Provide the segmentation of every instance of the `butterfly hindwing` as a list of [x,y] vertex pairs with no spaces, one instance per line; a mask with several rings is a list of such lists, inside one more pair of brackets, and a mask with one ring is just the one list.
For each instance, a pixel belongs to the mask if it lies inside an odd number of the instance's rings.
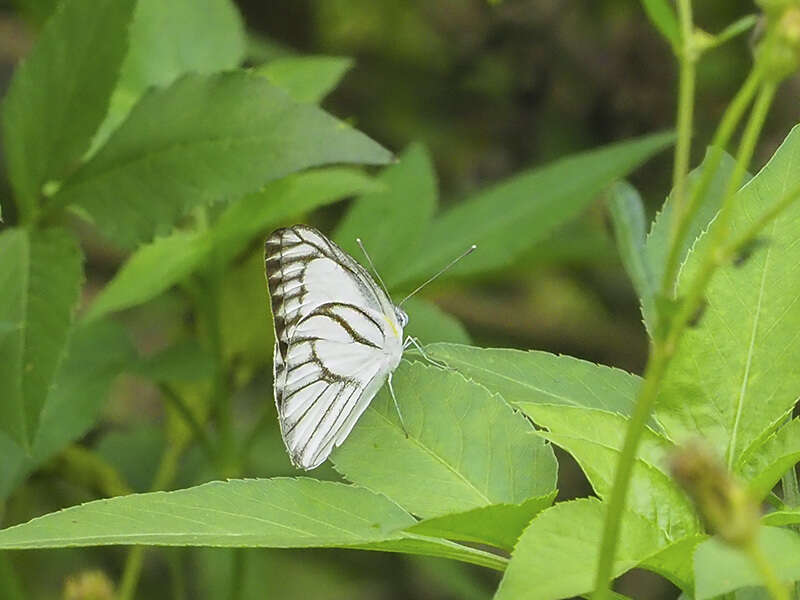
[[334,447],[342,442],[400,359],[402,330],[397,322],[391,301],[359,264],[317,230],[302,225],[275,231],[265,244],[266,272],[275,326],[276,341],[274,357],[275,396],[282,436],[293,463],[305,469],[314,468],[326,459]]

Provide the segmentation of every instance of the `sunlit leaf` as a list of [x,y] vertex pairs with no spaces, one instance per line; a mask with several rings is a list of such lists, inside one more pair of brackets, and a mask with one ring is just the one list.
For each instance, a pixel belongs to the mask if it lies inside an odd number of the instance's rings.
[[284,89],[295,99],[302,102],[318,103],[337,86],[339,82],[353,64],[352,59],[342,57],[326,56],[309,56],[291,56],[274,59],[256,69],[257,73],[264,76],[275,85]]

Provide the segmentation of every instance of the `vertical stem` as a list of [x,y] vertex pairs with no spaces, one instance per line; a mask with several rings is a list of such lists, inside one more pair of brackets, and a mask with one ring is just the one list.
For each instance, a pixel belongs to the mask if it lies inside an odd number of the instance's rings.
[[246,548],[233,548],[232,565],[232,569],[230,585],[230,591],[227,597],[231,600],[240,600],[242,597],[244,579],[246,566]]
[[764,555],[757,541],[752,541],[745,550],[748,557],[759,574],[766,589],[773,600],[790,600],[789,592],[786,586],[780,582],[772,566]]
[[675,240],[685,209],[686,181],[688,174],[690,161],[696,71],[695,66],[697,57],[691,43],[693,26],[691,5],[689,0],[679,0],[678,5],[681,21],[681,33],[683,42],[679,57],[680,70],[679,79],[679,94],[676,119],[678,136],[675,147],[673,175],[674,203],[671,227],[671,238]]
[[756,93],[761,80],[761,71],[756,67],[751,72],[726,110],[711,143],[711,150],[707,161],[701,174],[699,183],[693,189],[680,221],[677,225],[677,231],[672,241],[667,259],[661,284],[661,291],[664,296],[671,296],[673,289],[678,268],[681,262],[684,243],[694,216],[701,204],[708,191],[722,159],[724,149],[730,140],[745,111]]

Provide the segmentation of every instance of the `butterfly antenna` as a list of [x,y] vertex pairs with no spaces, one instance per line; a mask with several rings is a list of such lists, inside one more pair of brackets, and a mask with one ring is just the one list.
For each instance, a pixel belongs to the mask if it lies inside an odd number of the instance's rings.
[[419,286],[399,302],[398,307],[402,306],[402,304],[422,289],[440,276],[451,268],[458,262],[470,254],[477,249],[477,245],[474,244],[457,257]]
[[386,294],[387,298],[391,298],[387,288],[380,275],[375,267],[360,238],[356,238],[356,241],[359,246],[364,254],[375,276],[379,282],[383,290]]

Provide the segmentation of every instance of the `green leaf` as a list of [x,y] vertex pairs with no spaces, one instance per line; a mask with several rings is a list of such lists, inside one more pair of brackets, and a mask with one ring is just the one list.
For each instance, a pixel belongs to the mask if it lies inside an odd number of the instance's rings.
[[62,229],[30,231],[25,229],[8,229],[0,234],[0,354],[0,430],[25,449],[29,448],[38,428],[41,412],[64,348],[82,280],[82,255],[73,237]]
[[264,480],[234,480],[210,483],[178,491],[135,494],[99,500],[53,513],[0,531],[0,549],[49,548],[118,545],[302,548],[310,547],[342,547],[435,555],[502,569],[505,559],[451,542],[403,532],[415,519],[386,497],[353,485],[302,478],[277,478]]
[[217,260],[229,260],[248,246],[257,237],[266,235],[271,228],[318,208],[350,196],[371,192],[377,192],[383,189],[382,183],[353,168],[331,167],[291,175],[269,183],[259,191],[232,203],[225,209],[215,224],[211,233]]
[[[708,227],[720,208],[728,181],[735,165],[735,159],[723,151],[720,163],[705,196],[699,200],[699,207],[689,226],[680,255],[680,261],[683,263],[697,239]],[[674,190],[667,198],[660,212],[653,221],[646,242],[646,250],[651,272],[655,282],[659,285],[664,275],[669,248],[674,200]],[[689,174],[686,187],[686,197],[689,198],[699,184],[703,171],[707,167],[712,149],[708,148],[702,164]]]
[[45,183],[65,176],[88,147],[92,136],[103,119],[127,47],[127,31],[135,0],[96,0],[90,4],[81,0],[69,0],[62,3],[48,22],[31,54],[18,66],[3,104],[2,119],[8,173],[23,215],[35,209]]
[[544,238],[558,226],[573,218],[607,186],[631,172],[649,157],[668,146],[673,140],[672,134],[658,134],[574,155],[523,173],[483,191],[448,210],[438,217],[424,236],[417,253],[396,276],[397,284],[426,278],[473,244],[478,244],[478,250],[448,273],[461,275],[480,273],[506,266],[532,245]]
[[[741,551],[713,538],[701,544],[695,552],[695,600],[704,600],[716,597],[744,587],[761,586],[763,581],[748,556]],[[797,559],[800,554],[800,536],[796,531],[772,527],[761,527],[758,543],[765,558],[780,581],[789,582],[800,580],[800,563]]]
[[112,280],[107,284],[97,296],[85,316],[86,321],[97,319],[109,313],[138,305],[160,294],[184,279],[197,268],[207,257],[210,247],[208,239],[194,232],[178,231],[167,237],[157,238],[152,242],[139,248],[123,265]]
[[665,0],[641,0],[642,5],[648,17],[651,22],[661,34],[670,44],[677,53],[681,47],[681,34],[676,15],[671,5]]
[[0,435],[0,455],[3,459],[0,463],[0,500],[4,499],[28,473],[88,431],[95,422],[107,398],[108,390],[115,377],[135,359],[135,351],[123,328],[110,322],[101,321],[87,326],[74,326],[62,361],[49,388],[46,401],[42,410],[41,422],[29,456],[4,435]]
[[208,74],[237,67],[244,58],[245,38],[243,23],[234,3],[229,0],[172,0],[165,2],[158,0],[138,0],[131,25],[129,49],[122,65],[119,80],[112,96],[107,116],[93,142],[93,152],[105,143],[110,135],[122,122],[143,93],[150,87],[165,87],[188,72]]
[[639,566],[663,576],[682,590],[692,590],[694,586],[694,574],[693,555],[696,547],[709,537],[704,534],[699,534],[690,536],[673,543],[645,559]]
[[490,545],[511,551],[522,532],[536,515],[551,505],[556,495],[555,491],[550,494],[531,498],[519,504],[496,504],[459,513],[453,513],[424,520],[410,527],[407,531],[430,536]]
[[[794,203],[761,232],[767,243],[742,264],[721,267],[706,289],[707,307],[698,326],[687,331],[681,341],[664,380],[656,406],[656,416],[671,439],[679,443],[689,437],[703,436],[724,456],[729,467],[738,470],[737,462],[762,443],[791,409],[800,393],[800,338],[795,334],[800,328],[800,280],[796,270],[800,260],[800,247],[797,243],[797,224],[800,219],[800,204]],[[770,161],[735,197],[730,222],[732,236],[739,236],[765,211],[781,199],[784,192],[800,183],[800,128],[795,128]],[[703,236],[682,268],[678,292],[685,292],[708,249],[709,236]]]
[[90,321],[106,314],[144,303],[184,280],[188,275],[206,265],[213,254],[214,260],[223,264],[232,259],[268,229],[286,218],[367,189],[374,189],[376,184],[367,176],[353,169],[329,168],[291,175],[266,185],[261,191],[231,203],[222,213],[214,226],[203,232],[176,231],[167,237],[159,238],[135,251],[96,298],[86,316]]
[[762,523],[766,525],[782,527],[784,526],[800,524],[800,509],[796,509],[794,510],[789,510],[775,511],[767,514],[762,517]]
[[433,358],[442,362],[493,392],[501,394],[506,401],[514,405],[525,402],[596,408],[624,415],[631,413],[641,379],[637,376],[618,369],[599,365],[567,356],[561,356],[539,351],[524,351],[509,349],[488,349],[452,344],[433,344],[425,350]]
[[[597,556],[605,513],[605,506],[592,497],[557,504],[539,514],[525,530],[515,548],[495,599],[500,600],[554,600],[586,593],[593,588],[596,570]],[[616,576],[629,570],[667,544],[662,534],[643,519],[632,513],[624,513],[619,542],[613,571]]]
[[425,345],[435,342],[446,342],[462,344],[470,344],[470,337],[463,324],[454,317],[440,309],[436,304],[418,297],[412,297],[402,306],[410,318],[404,333],[418,339],[421,345]]
[[397,274],[402,271],[413,256],[428,228],[436,208],[438,194],[436,177],[430,154],[422,144],[413,144],[403,153],[398,162],[384,170],[379,179],[385,185],[385,191],[362,196],[352,206],[334,234],[334,239],[353,256],[362,257],[362,252],[355,241],[360,237],[379,274],[391,290],[397,282]]
[[285,90],[295,99],[301,102],[318,103],[337,86],[339,82],[353,64],[352,59],[343,57],[323,56],[288,56],[275,59],[256,69],[256,73],[265,77],[275,85]]
[[76,204],[85,210],[106,235],[124,246],[148,240],[191,208],[254,192],[267,182],[309,167],[330,163],[386,163],[392,155],[370,139],[312,105],[297,104],[263,78],[243,72],[231,72],[212,76],[187,75],[165,89],[152,90],[144,96],[104,147],[62,186],[56,197],[62,205]]
[[740,461],[737,466],[737,472],[749,485],[750,490],[759,500],[765,497],[786,472],[800,461],[800,419],[794,419],[777,430]]
[[[614,478],[628,423],[626,418],[616,414],[590,409],[521,403],[519,407],[539,425],[548,429],[550,433],[540,433],[543,437],[567,451],[576,459],[600,498],[605,500],[610,496]],[[672,444],[651,430],[646,428],[630,481],[627,508],[650,522],[673,541],[698,533],[700,529],[695,512],[688,498],[673,481],[667,470],[667,463]]]
[[[416,363],[403,362],[394,374],[394,388],[409,436],[405,436],[389,393],[385,388],[372,402],[345,443],[333,453],[335,468],[352,481],[386,495],[411,512],[425,518],[501,503],[520,503],[531,497],[547,494],[555,488],[557,466],[551,448],[533,434],[531,424],[521,415],[512,410],[499,396],[493,395],[481,386],[467,381],[459,374]],[[398,465],[402,465],[403,476],[399,477]]]
[[653,276],[645,252],[646,222],[644,208],[641,198],[637,190],[626,182],[618,182],[611,188],[609,205],[617,241],[617,245],[622,262],[640,300],[643,318],[648,331],[652,332],[657,321],[654,295],[659,287]]
[[214,367],[213,357],[193,339],[179,342],[149,356],[141,358],[130,366],[130,370],[134,373],[158,382],[172,382],[176,381],[189,382],[207,379],[213,375]]

